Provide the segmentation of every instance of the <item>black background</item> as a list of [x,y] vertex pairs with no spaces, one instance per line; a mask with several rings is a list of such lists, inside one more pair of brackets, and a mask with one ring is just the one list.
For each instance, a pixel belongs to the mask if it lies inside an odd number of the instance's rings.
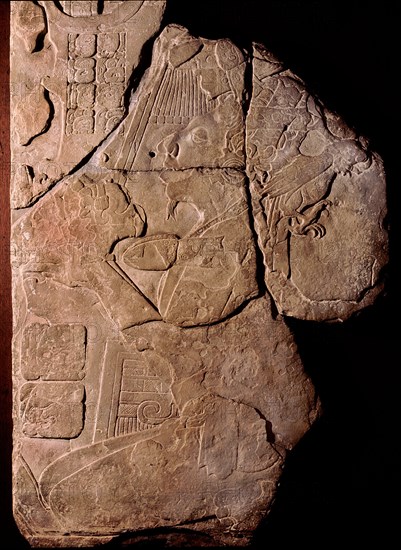
[[[342,116],[348,124],[370,139],[371,145],[383,158],[388,178],[388,193],[391,261],[387,275],[386,292],[376,303],[343,324],[320,324],[292,320],[288,323],[294,331],[305,368],[313,380],[322,401],[324,414],[294,450],[286,466],[273,510],[257,532],[252,548],[288,548],[305,543],[316,549],[369,546],[380,549],[395,548],[399,543],[396,527],[399,522],[400,418],[400,376],[398,283],[400,178],[398,172],[400,118],[399,113],[400,33],[395,2],[288,0],[169,0],[163,24],[178,23],[187,27],[191,33],[208,38],[230,38],[238,45],[249,49],[252,41],[261,42],[306,82],[308,86],[327,106]],[[1,308],[2,320],[0,331],[2,350],[0,361],[1,384],[0,519],[1,547],[22,550],[29,547],[16,530],[11,514],[10,292],[7,259],[8,223],[8,165],[5,128],[8,116],[6,63],[7,51],[8,2],[1,2],[2,57],[1,132],[2,219]],[[160,543],[151,543],[145,547],[156,548]],[[395,543],[388,542],[395,533]]]

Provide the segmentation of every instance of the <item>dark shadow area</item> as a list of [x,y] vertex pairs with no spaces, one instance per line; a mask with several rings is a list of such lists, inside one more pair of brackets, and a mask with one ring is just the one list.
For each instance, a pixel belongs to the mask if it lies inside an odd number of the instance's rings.
[[399,472],[400,454],[399,421],[400,416],[399,399],[400,378],[396,327],[390,314],[391,306],[384,298],[380,303],[351,320],[340,325],[325,325],[292,321],[288,323],[294,332],[304,364],[321,398],[324,414],[293,451],[287,462],[273,510],[255,536],[255,548],[264,547],[268,542],[293,544],[306,543],[312,539],[322,548],[327,544],[358,543],[358,547],[364,543],[380,540],[380,548],[389,548],[398,522],[395,504],[400,486]]
[[396,208],[400,201],[396,149],[398,145],[393,129],[399,126],[398,90],[392,75],[398,63],[399,40],[394,22],[394,9],[389,2],[362,3],[358,2],[304,0],[240,1],[225,0],[194,9],[184,0],[171,0],[164,23],[175,22],[188,27],[191,32],[212,39],[226,37],[249,51],[252,41],[262,43],[307,83],[309,89],[359,133],[368,137],[372,148],[382,156],[387,173],[391,262],[386,277],[386,294],[373,306],[341,324],[322,324],[292,320],[287,321],[295,335],[304,366],[314,383],[322,402],[323,415],[293,451],[287,461],[273,509],[255,535],[252,548],[270,548],[311,543],[320,548],[354,542],[359,544],[378,542],[380,548],[385,548],[397,526],[397,496],[400,490],[400,358],[397,316],[399,303],[397,283],[400,279],[396,259],[399,254],[399,223]]
[[[310,544],[314,549],[360,547],[368,543],[377,548],[393,548],[397,543],[388,542],[398,526],[398,497],[401,487],[399,475],[401,459],[400,444],[400,336],[398,325],[400,271],[397,263],[400,247],[398,205],[401,201],[398,168],[399,89],[397,84],[400,46],[396,3],[387,1],[366,3],[355,0],[223,0],[201,2],[194,0],[169,0],[163,24],[176,23],[186,26],[193,34],[209,38],[230,38],[238,45],[249,50],[252,41],[261,42],[306,82],[310,90],[318,95],[324,104],[341,115],[347,123],[369,138],[372,146],[383,158],[388,180],[391,263],[387,274],[386,293],[371,307],[342,324],[324,324],[287,320],[295,335],[302,359],[322,401],[323,415],[292,452],[287,462],[272,511],[257,531],[251,549],[273,549]],[[0,523],[4,548],[8,550],[24,550],[30,547],[19,534],[11,514],[11,323],[7,217],[9,164],[2,159],[1,172],[2,180],[1,211],[6,213],[1,226],[2,278],[1,372]],[[0,1],[2,80],[2,107],[7,103],[8,93],[7,52],[8,30],[8,2]],[[171,540],[161,534],[157,541],[126,539],[104,546],[108,548],[169,548]],[[6,138],[7,109],[3,109],[2,147]],[[195,549],[203,540],[186,546]]]

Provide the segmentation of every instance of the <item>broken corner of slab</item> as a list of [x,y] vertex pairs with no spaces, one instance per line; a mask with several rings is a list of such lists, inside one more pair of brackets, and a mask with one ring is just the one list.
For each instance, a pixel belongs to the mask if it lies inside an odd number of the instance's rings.
[[302,80],[281,65],[263,46],[256,44],[254,48],[253,93],[246,123],[247,171],[250,180],[255,226],[264,259],[266,285],[282,314],[315,321],[344,320],[363,308],[372,304],[383,289],[388,255],[388,237],[386,227],[386,182],[382,160],[376,153],[371,151],[367,140],[346,125],[339,116],[325,108],[321,101],[310,93]]
[[[305,372],[284,315],[319,321],[344,319],[370,304],[383,289],[387,252],[385,177],[381,160],[358,135],[308,91],[306,85],[259,44],[250,56],[228,41],[197,38],[178,25],[167,26],[155,40],[151,63],[126,106],[127,87],[145,41],[157,33],[165,3],[149,2],[104,2],[101,14],[97,2],[13,2],[13,81],[21,80],[23,94],[13,98],[13,178],[14,221],[12,235],[14,331],[13,346],[14,388],[14,513],[21,531],[33,547],[90,547],[128,536],[139,543],[145,535],[156,542],[162,535],[174,546],[245,546],[272,506],[286,457],[320,415],[321,406],[312,383]],[[56,137],[58,160],[72,164],[51,176],[41,167],[45,152],[50,161]],[[253,75],[251,100],[245,77],[247,66]]]

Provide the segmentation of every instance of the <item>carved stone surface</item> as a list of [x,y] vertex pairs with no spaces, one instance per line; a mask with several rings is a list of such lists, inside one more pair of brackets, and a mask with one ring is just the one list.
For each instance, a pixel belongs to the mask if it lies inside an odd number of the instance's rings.
[[[25,1],[12,2],[13,28],[11,50],[12,84],[11,107],[14,114],[12,132],[14,172],[12,176],[12,196],[14,208],[22,208],[31,204],[54,184],[76,167],[114,129],[125,113],[125,97],[128,82],[139,63],[142,48],[146,41],[158,31],[166,0],[140,0],[120,2],[74,1],[57,2],[44,0],[39,2]],[[98,5],[103,4],[103,12],[98,14]]]
[[[357,310],[370,304],[381,290],[380,280],[387,256],[387,236],[384,228],[386,209],[385,179],[381,159],[370,151],[366,139],[360,137],[307,91],[304,83],[290,71],[285,69],[261,46],[255,44],[253,63],[253,92],[247,122],[247,171],[250,181],[256,232],[264,257],[266,285],[274,298],[279,311],[287,315],[313,320],[344,319]],[[345,238],[344,227],[350,238]]]
[[14,512],[20,529],[33,547],[90,546],[105,543],[123,533],[174,529],[205,544],[244,546],[271,507],[286,457],[320,414],[320,402],[299,358],[295,341],[282,315],[322,321],[346,318],[372,301],[382,289],[382,271],[387,261],[385,182],[381,159],[369,150],[368,144],[308,92],[304,83],[257,44],[251,56],[226,39],[210,40],[194,37],[179,25],[166,26],[154,43],[151,63],[125,109],[126,90],[144,42],[157,31],[165,2],[62,2],[13,2],[13,180],[14,219],[12,241],[14,328]]

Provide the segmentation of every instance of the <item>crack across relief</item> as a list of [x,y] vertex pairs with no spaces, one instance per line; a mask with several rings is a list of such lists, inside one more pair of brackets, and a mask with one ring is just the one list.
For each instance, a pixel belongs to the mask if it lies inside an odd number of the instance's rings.
[[[21,208],[13,227],[15,411],[15,431],[20,455],[28,466],[16,468],[15,512],[22,529],[34,545],[66,545],[68,532],[87,545],[99,539],[189,527],[219,544],[242,544],[270,509],[288,450],[293,448],[318,416],[321,407],[311,382],[302,368],[293,337],[277,310],[308,319],[344,318],[370,300],[386,255],[378,253],[386,238],[376,231],[384,212],[381,190],[382,173],[378,159],[306,90],[304,83],[257,44],[250,59],[228,39],[210,40],[192,36],[178,24],[166,27],[155,42],[149,68],[145,72],[146,56],[138,62],[140,49],[157,30],[163,10],[163,2],[60,2],[29,3],[34,14],[47,13],[48,24],[41,48],[43,22],[35,24],[36,39],[28,43],[16,32],[15,48],[22,56],[13,65],[14,76],[26,70],[26,88],[17,88],[14,122],[14,131],[20,142],[13,145],[15,208]],[[54,67],[48,78],[26,69],[33,54],[38,67]],[[34,109],[29,94],[40,89]],[[128,105],[127,87],[135,90]],[[344,242],[344,231],[354,233]],[[29,111],[36,113],[31,125]]]
[[[65,176],[75,170],[89,159],[92,153],[125,115],[124,97],[129,86],[129,78],[140,62],[143,46],[157,30],[165,5],[164,0],[154,4],[147,2],[104,3],[99,14],[97,2],[68,2],[58,7],[53,1],[36,3],[30,2],[17,2],[14,11],[16,31],[12,38],[17,48],[20,40],[25,44],[15,64],[14,77],[16,82],[12,88],[12,110],[15,114],[12,127],[20,142],[20,147],[13,147],[12,162],[17,167],[13,176],[13,208],[23,208],[32,204]],[[27,185],[27,181],[21,176],[18,165],[32,165],[37,177],[33,185]],[[35,117],[31,120],[30,113],[35,113]],[[66,76],[68,86],[63,85]],[[23,112],[18,118],[18,109]]]
[[[363,305],[373,298],[380,285],[377,277],[372,289],[371,274],[366,268],[365,248],[362,254],[356,254],[353,245],[343,250],[341,259],[344,269],[340,271],[332,253],[339,239],[344,212],[340,208],[350,200],[345,197],[345,186],[352,181],[360,200],[365,201],[363,187],[380,172],[380,165],[374,163],[365,141],[345,125],[338,116],[328,111],[307,90],[303,82],[289,71],[284,71],[263,47],[255,44],[254,55],[253,93],[247,120],[247,172],[249,176],[255,223],[264,257],[266,284],[281,311],[286,314],[317,320],[335,316],[346,317],[354,311],[356,302]],[[376,248],[376,244],[370,244],[364,223],[357,219],[359,207],[351,203],[347,221],[355,227],[368,249]],[[326,287],[330,284],[338,290],[327,294]],[[309,285],[317,276],[320,285]],[[333,279],[334,272],[337,277],[335,285]],[[361,267],[356,269],[355,260]],[[379,208],[375,215],[381,216]]]

